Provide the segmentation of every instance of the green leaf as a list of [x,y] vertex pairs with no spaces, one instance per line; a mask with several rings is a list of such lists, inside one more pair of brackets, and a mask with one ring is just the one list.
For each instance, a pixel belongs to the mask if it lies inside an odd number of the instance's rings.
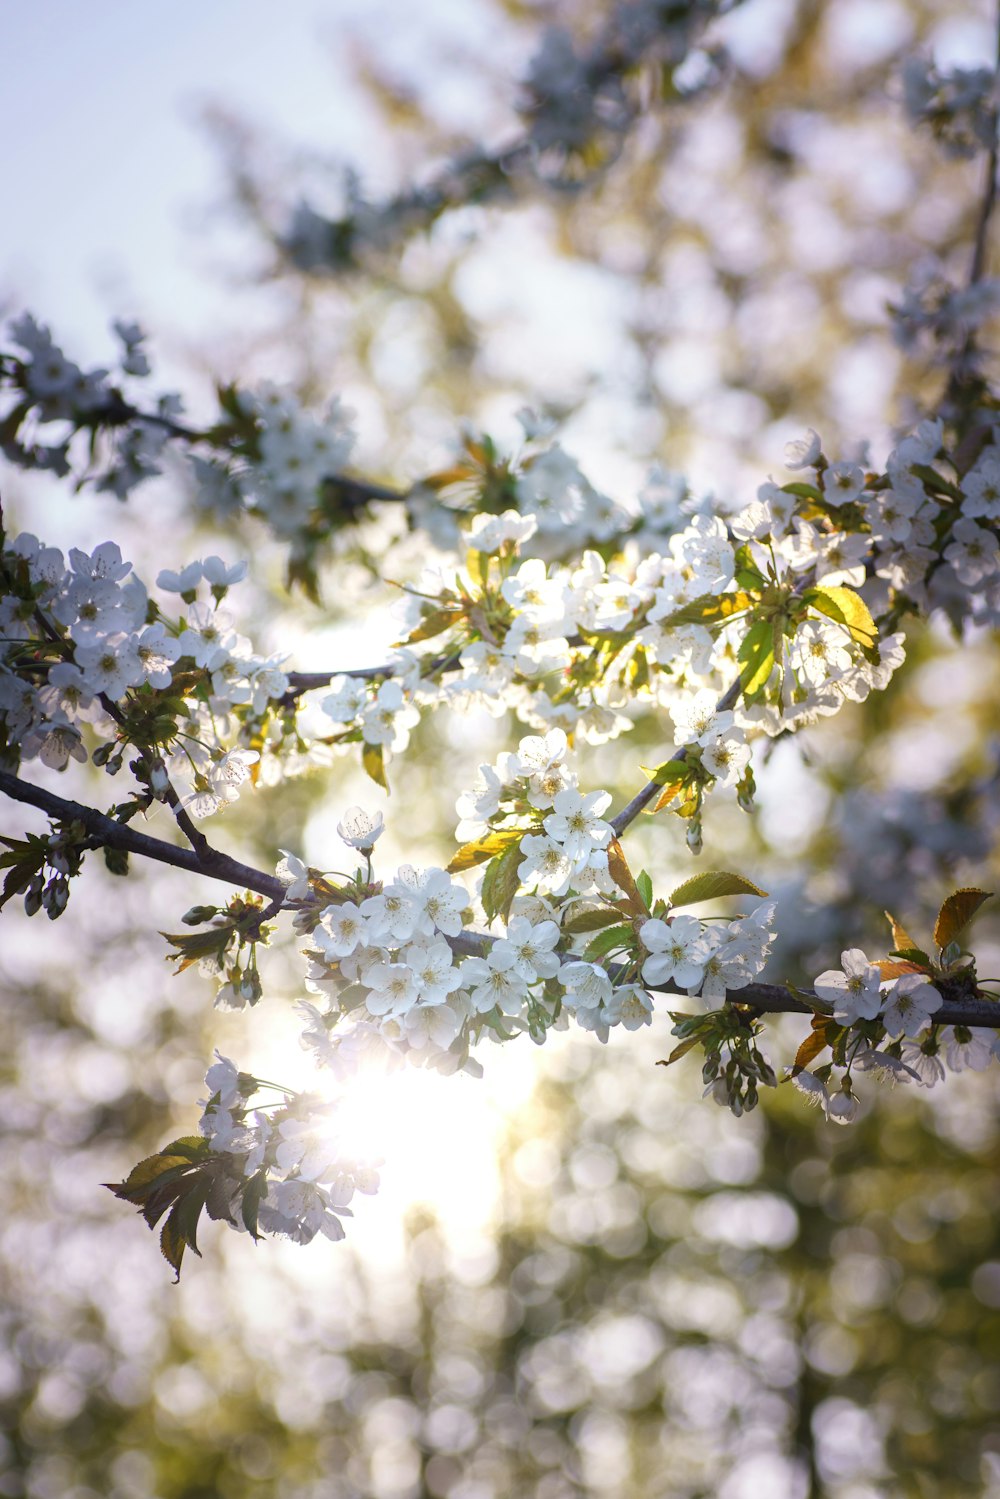
[[924,481],[925,488],[932,493],[943,493],[956,502],[961,503],[965,497],[960,487],[944,478],[931,465],[919,464],[913,464],[910,471]]
[[699,1044],[700,1036],[694,1035],[683,1041],[674,1047],[668,1058],[659,1060],[656,1065],[668,1066],[682,1057]]
[[267,1195],[268,1189],[266,1169],[262,1169],[248,1180],[242,1196],[242,1218],[245,1226],[256,1242],[261,1238],[257,1228],[260,1203]]
[[654,802],[644,809],[648,815],[653,815],[670,806],[691,778],[693,773],[693,768],[684,761],[672,759],[654,770],[641,767],[651,780],[663,788]]
[[160,1240],[161,1251],[176,1273],[176,1280],[180,1279],[180,1269],[186,1245],[201,1258],[201,1253],[197,1245],[197,1228],[199,1219],[207,1198],[211,1183],[207,1176],[201,1176],[176,1204],[165,1221]]
[[753,607],[758,601],[757,596],[742,590],[729,593],[703,595],[678,609],[660,621],[661,628],[665,629],[684,624],[705,624],[723,622]]
[[522,861],[519,838],[488,863],[484,874],[481,895],[482,903],[488,919],[493,920],[497,915],[507,920],[512,902],[519,888],[518,870]]
[[753,624],[741,643],[738,653],[738,658],[741,664],[740,681],[744,699],[749,703],[761,695],[771,674],[774,664],[774,632],[771,620],[758,620]]
[[156,1189],[191,1170],[192,1163],[189,1157],[162,1152],[138,1162],[124,1182],[116,1184],[105,1184],[118,1198],[140,1204]]
[[754,560],[752,551],[747,543],[743,543],[735,552],[735,579],[740,589],[758,592],[764,588],[766,581],[756,564]]
[[781,486],[782,492],[792,494],[800,498],[810,499],[818,503],[822,503],[824,499],[822,492],[814,486],[802,481],[794,481]]
[[198,1161],[207,1158],[211,1153],[207,1139],[198,1135],[177,1138],[162,1149],[161,1154],[186,1157],[189,1161]]
[[524,829],[502,829],[488,833],[483,838],[461,845],[446,867],[447,871],[451,873],[461,872],[493,857],[524,836]]
[[428,612],[406,638],[405,643],[411,644],[435,637],[451,627],[461,615],[461,611],[454,608],[440,608]]
[[892,951],[890,956],[901,959],[925,968],[930,966],[931,960],[928,954],[915,947],[908,947]]
[[939,948],[944,948],[957,938],[984,902],[990,898],[992,893],[973,887],[959,889],[947,897],[940,909],[934,929],[934,941]]
[[472,580],[478,584],[485,591],[488,585],[489,577],[489,555],[475,548],[469,548],[466,554],[466,569]]
[[383,746],[379,744],[375,745],[365,742],[362,754],[362,764],[365,771],[374,782],[388,792],[389,788],[385,771]]
[[722,871],[707,871],[692,877],[677,887],[669,896],[670,906],[685,906],[733,895],[752,894],[766,898],[767,892],[739,874]]
[[636,887],[646,907],[647,911],[651,909],[653,897],[653,887],[651,878],[646,870],[642,870],[636,878]]
[[593,961],[606,955],[613,950],[634,943],[635,935],[630,923],[616,925],[597,934],[585,948],[583,955],[584,960]]
[[861,646],[868,658],[877,661],[878,631],[868,608],[861,596],[852,589],[845,586],[824,586],[807,589],[801,597],[808,606],[846,628],[852,639]]
[[620,921],[621,912],[613,907],[603,907],[583,911],[562,923],[562,931],[569,935],[577,935],[607,927]]

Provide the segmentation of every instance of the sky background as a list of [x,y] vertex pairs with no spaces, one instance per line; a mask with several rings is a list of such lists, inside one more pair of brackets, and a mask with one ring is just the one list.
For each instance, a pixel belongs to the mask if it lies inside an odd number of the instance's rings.
[[[4,206],[0,250],[0,307],[34,306],[83,355],[105,342],[109,313],[139,316],[179,337],[205,334],[205,319],[225,327],[224,282],[210,273],[219,241],[207,238],[222,180],[218,157],[199,120],[204,106],[220,104],[288,140],[359,162],[375,185],[385,162],[378,135],[352,78],[351,36],[373,37],[389,65],[419,71],[445,38],[456,54],[485,42],[479,8],[438,0],[414,17],[395,0],[306,0],[280,9],[264,0],[213,0],[213,5],[137,6],[129,0],[104,0],[94,8],[63,0],[35,7],[16,2],[4,6],[4,59],[0,66],[0,201]],[[452,75],[442,106],[458,118],[475,109],[474,90]]]

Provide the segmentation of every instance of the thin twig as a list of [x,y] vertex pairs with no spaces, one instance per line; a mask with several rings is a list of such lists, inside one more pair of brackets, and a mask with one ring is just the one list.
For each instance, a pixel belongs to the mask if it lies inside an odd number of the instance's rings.
[[[654,779],[649,781],[611,821],[611,826],[616,837],[620,837],[622,833],[635,819],[663,787],[663,782]],[[728,711],[738,699],[741,688],[741,681],[737,678],[716,703],[716,713]],[[682,746],[664,764],[685,764],[688,757],[690,746]]]

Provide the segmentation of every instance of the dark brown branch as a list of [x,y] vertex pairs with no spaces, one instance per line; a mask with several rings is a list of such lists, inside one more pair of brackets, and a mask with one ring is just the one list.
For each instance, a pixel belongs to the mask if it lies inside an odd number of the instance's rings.
[[114,848],[210,878],[250,889],[275,901],[283,901],[286,888],[278,879],[211,848],[202,856],[198,851],[177,847],[163,840],[144,834],[92,807],[63,798],[23,780],[10,773],[0,771],[0,791],[12,799],[31,805],[60,822],[77,821],[103,846]]
[[[759,1013],[830,1014],[829,1006],[815,996],[796,997],[787,987],[762,983],[752,983],[741,988],[727,991],[725,1003],[732,1005],[744,1006]],[[932,1017],[935,1024],[1000,1029],[1000,1005],[993,1001],[981,1000],[945,1001]],[[488,951],[494,939],[486,934],[464,932],[461,936],[447,939],[454,952],[468,956],[482,956]],[[683,989],[669,983],[659,985],[643,983],[642,987],[651,992],[675,995],[687,1001],[705,1003],[696,996],[691,996]],[[609,964],[607,971],[614,982],[624,971],[618,964]]]
[[[79,821],[100,845],[115,848],[193,873],[247,888],[268,897],[271,904],[261,917],[262,922],[279,913],[287,890],[280,880],[215,850],[203,861],[195,852],[143,834],[89,806],[65,799],[5,772],[0,772],[0,790],[12,799],[32,805],[58,821]],[[792,1013],[808,1015],[825,1008],[821,1001],[810,1004],[781,986],[755,983],[726,993],[726,1003],[745,1006],[760,1013]],[[944,1001],[934,1016],[934,1023],[975,1027],[1000,1028],[1000,1005],[986,1000]],[[447,940],[458,955],[481,955],[488,951],[494,939],[488,934],[469,932]],[[670,985],[646,985],[650,990],[689,998],[685,991]]]
[[[990,225],[996,205],[1000,156],[1000,110],[993,111],[992,143],[988,154],[986,174],[974,238],[967,286],[971,290],[983,279],[986,269]],[[969,382],[976,351],[975,329],[970,328],[953,360],[944,399],[945,404],[958,404],[964,387]],[[964,438],[957,455],[959,470],[963,476],[972,465],[988,438],[990,428],[988,423],[979,423]],[[998,6],[996,36],[996,68],[1000,73],[1000,8]]]

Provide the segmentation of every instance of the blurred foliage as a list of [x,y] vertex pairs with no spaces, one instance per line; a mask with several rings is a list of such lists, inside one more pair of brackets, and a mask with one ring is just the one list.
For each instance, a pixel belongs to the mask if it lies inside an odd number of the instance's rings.
[[[967,1073],[935,1091],[882,1096],[853,1130],[833,1129],[786,1088],[741,1122],[701,1102],[698,1073],[652,1066],[671,1046],[662,1014],[651,1035],[568,1041],[533,1057],[539,1088],[507,1121],[495,1208],[486,1225],[408,1198],[388,1163],[386,1201],[408,1217],[379,1243],[359,1220],[345,1245],[261,1250],[216,1228],[211,1254],[175,1289],[138,1219],[129,1224],[99,1186],[193,1120],[172,1114],[173,1099],[194,1096],[212,1047],[244,1048],[242,1020],[211,1014],[197,974],[173,980],[148,932],[190,904],[191,888],[173,871],[134,872],[125,886],[98,870],[52,935],[12,920],[0,956],[0,1074],[5,1132],[0,1173],[0,1496],[35,1499],[492,1499],[614,1495],[616,1499],[930,1499],[1000,1494],[1000,1230],[993,1210],[1000,1157],[995,1080]],[[883,307],[923,258],[961,265],[975,208],[975,169],[938,159],[907,130],[885,86],[901,54],[958,23],[986,25],[985,9],[930,0],[779,4],[751,0],[733,16],[734,60],[726,83],[692,111],[650,112],[615,166],[585,194],[454,214],[341,283],[295,277],[268,257],[272,326],[202,352],[202,363],[295,380],[305,395],[345,394],[359,409],[372,474],[397,476],[450,455],[456,421],[504,421],[526,399],[569,415],[567,445],[626,493],[651,459],[692,463],[697,478],[748,499],[793,424],[819,426],[830,447],[884,434],[941,386],[891,345]],[[796,981],[883,932],[883,907],[924,928],[949,887],[997,882],[996,642],[956,644],[936,621],[912,642],[906,668],[879,699],[772,750],[755,822],[721,809],[709,827],[704,864],[744,868],[780,898],[784,941],[773,971]],[[399,778],[397,818],[429,862],[450,852],[455,789],[501,746],[502,725],[459,719],[422,726]],[[388,180],[455,145],[456,127],[436,114],[435,78],[391,75],[370,46],[364,61]],[[242,853],[265,864],[276,848],[330,844],[330,812],[371,791],[350,774],[261,792],[242,810]],[[329,169],[218,113],[233,195],[256,228],[270,228],[295,192],[331,182]],[[509,79],[489,58],[529,52],[542,16],[587,29],[600,5],[479,3],[483,34],[499,40],[475,58],[477,130],[509,125]],[[587,753],[591,784],[630,791],[663,732],[647,722],[630,738]],[[323,619],[299,605],[298,642],[366,610],[374,589],[363,564],[343,563]],[[636,829],[635,858],[666,884],[691,872],[681,836],[665,822]],[[263,1054],[295,992],[288,954],[271,954]],[[983,916],[977,934],[1000,963],[996,917]],[[131,556],[155,548],[137,509]],[[461,1135],[468,1093],[455,1095],[453,1133]],[[487,1057],[503,1088],[516,1061]],[[441,1177],[449,1176],[449,1144],[433,1140]]]

